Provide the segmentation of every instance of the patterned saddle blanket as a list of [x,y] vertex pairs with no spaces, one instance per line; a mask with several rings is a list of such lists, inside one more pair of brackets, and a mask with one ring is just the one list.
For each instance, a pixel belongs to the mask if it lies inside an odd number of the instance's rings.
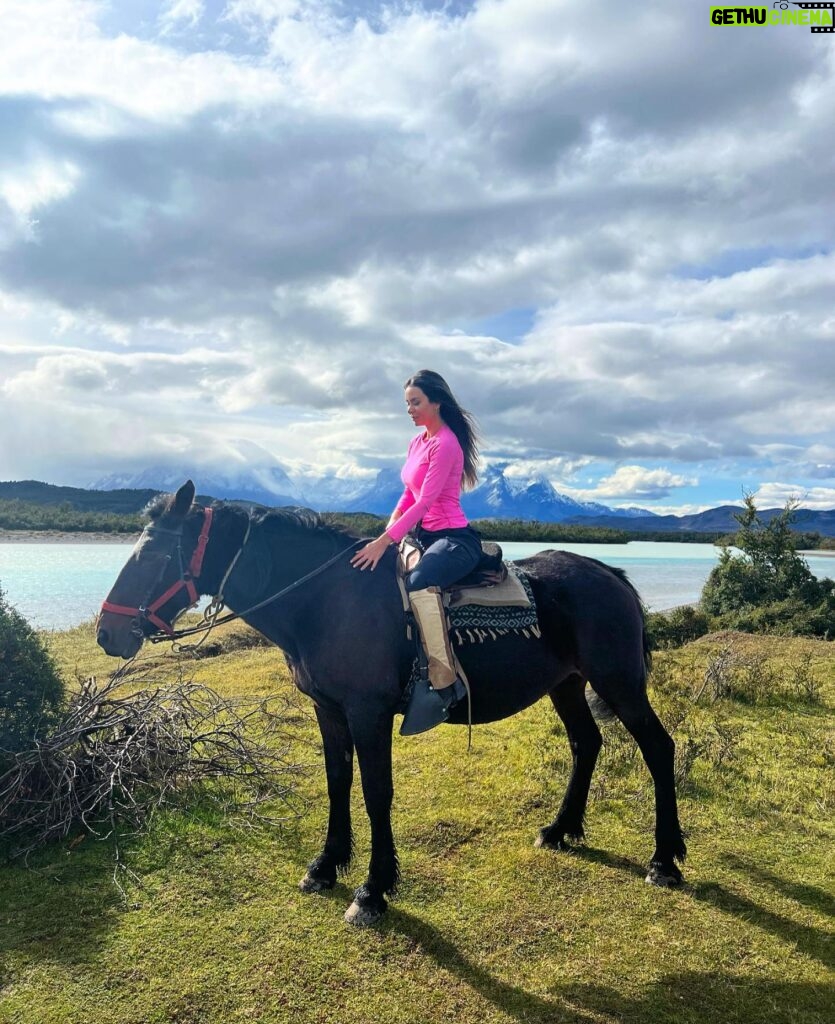
[[528,578],[512,562],[505,562],[506,576],[502,583],[474,588],[463,587],[459,583],[443,592],[447,610],[450,640],[458,646],[493,639],[515,632],[527,637],[540,635],[534,597]]

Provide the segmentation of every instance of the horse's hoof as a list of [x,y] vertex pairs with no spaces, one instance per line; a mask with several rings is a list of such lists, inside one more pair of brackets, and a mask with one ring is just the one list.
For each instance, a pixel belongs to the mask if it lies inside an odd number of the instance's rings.
[[380,910],[376,910],[362,905],[354,901],[346,912],[344,918],[347,923],[355,927],[367,927],[373,925],[382,918],[384,911]]
[[570,851],[572,849],[571,845],[564,836],[550,838],[546,835],[545,830],[541,830],[534,843],[536,848],[554,850],[564,852]]
[[680,887],[683,883],[683,877],[680,871],[674,865],[672,871],[663,868],[659,865],[651,865],[645,879],[646,883],[663,888],[673,888]]
[[299,883],[299,888],[301,892],[309,894],[321,893],[332,889],[335,883],[313,876],[308,873]]

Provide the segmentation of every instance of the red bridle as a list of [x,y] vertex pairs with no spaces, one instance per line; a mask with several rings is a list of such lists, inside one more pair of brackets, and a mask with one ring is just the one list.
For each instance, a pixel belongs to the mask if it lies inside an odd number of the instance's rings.
[[186,589],[189,599],[189,607],[197,603],[199,595],[194,582],[200,576],[212,522],[213,510],[209,508],[203,508],[204,519],[199,537],[187,570],[181,570],[181,576],[162,594],[147,606],[131,607],[113,604],[105,599],[102,605],[102,611],[135,618],[139,621],[144,618],[151,622],[168,635],[174,634],[173,626],[163,620],[156,613],[182,589]]

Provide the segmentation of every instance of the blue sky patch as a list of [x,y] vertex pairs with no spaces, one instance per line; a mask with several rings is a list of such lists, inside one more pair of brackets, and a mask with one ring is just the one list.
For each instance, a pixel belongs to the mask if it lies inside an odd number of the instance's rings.
[[825,255],[828,251],[825,246],[810,246],[797,249],[788,249],[775,246],[723,250],[706,264],[681,264],[671,270],[673,276],[686,279],[706,280],[725,277],[766,265],[778,259],[794,260],[807,259],[817,255]]
[[513,344],[518,343],[530,332],[535,321],[537,311],[535,307],[516,307],[482,319],[455,324],[454,328],[472,335],[494,337],[502,341]]

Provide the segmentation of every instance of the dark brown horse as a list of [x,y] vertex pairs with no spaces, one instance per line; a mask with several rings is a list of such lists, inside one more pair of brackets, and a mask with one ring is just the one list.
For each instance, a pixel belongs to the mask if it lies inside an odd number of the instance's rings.
[[[190,481],[150,509],[150,523],[109,594],[98,622],[98,642],[108,654],[130,658],[147,637],[167,628],[197,593],[216,595],[222,585],[225,604],[284,651],[298,688],[313,699],[323,741],[330,806],[329,823],[323,849],[310,865],[300,887],[307,893],[331,888],[352,857],[350,794],[356,752],[371,829],[372,850],[367,879],[357,890],[345,920],[368,925],[383,914],[400,878],[390,816],[393,794],[391,735],[413,662],[414,649],[407,637],[391,549],[373,572],[360,572],[349,565],[354,537],[304,509],[246,510],[231,504],[215,503],[209,512],[194,505],[194,486]],[[686,850],[678,818],[673,768],[674,743],[649,704],[645,687],[649,656],[641,602],[622,572],[576,554],[548,550],[516,563],[530,580],[538,610],[541,639],[512,635],[463,648],[459,654],[472,686],[472,714],[474,723],[492,722],[513,715],[548,695],[566,728],[573,755],[573,770],[562,805],[554,821],[540,831],[537,845],[560,850],[581,837],[590,782],[602,739],[585,697],[588,682],[635,738],[654,780],[656,809],[655,847],[647,878],[656,885],[678,885]],[[466,723],[466,707],[454,709],[451,724]]]

